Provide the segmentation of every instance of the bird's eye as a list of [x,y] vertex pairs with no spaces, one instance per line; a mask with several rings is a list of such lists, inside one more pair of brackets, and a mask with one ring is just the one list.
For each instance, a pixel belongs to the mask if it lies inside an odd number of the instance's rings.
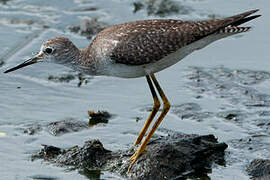
[[53,49],[49,47],[48,46],[45,50],[45,51],[47,54],[51,54],[53,51]]

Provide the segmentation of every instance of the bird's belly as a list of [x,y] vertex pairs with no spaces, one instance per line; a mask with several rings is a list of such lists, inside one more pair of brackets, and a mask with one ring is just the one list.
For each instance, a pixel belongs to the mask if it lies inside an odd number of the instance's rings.
[[112,76],[124,78],[135,78],[145,76],[147,75],[147,71],[146,73],[144,66],[138,66],[128,65],[117,63],[112,63],[103,70],[103,72],[106,72],[102,75],[108,76]]

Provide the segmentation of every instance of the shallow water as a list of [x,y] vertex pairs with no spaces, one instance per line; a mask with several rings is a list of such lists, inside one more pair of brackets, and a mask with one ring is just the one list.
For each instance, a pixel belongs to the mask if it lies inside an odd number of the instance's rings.
[[[124,149],[130,147],[144,123],[144,119],[136,123],[136,117],[146,118],[148,114],[140,109],[151,105],[152,100],[145,78],[131,79],[122,79],[110,77],[95,77],[78,89],[76,80],[66,83],[59,83],[48,81],[48,75],[58,75],[70,73],[71,69],[58,65],[45,63],[36,65],[5,75],[0,75],[0,134],[0,159],[1,163],[0,168],[1,179],[30,179],[34,177],[41,177],[65,179],[88,179],[76,171],[66,172],[64,168],[60,168],[38,161],[30,162],[31,153],[39,150],[42,144],[54,145],[64,148],[82,144],[85,140],[97,138],[104,144],[105,148],[113,150]],[[246,69],[260,71],[269,71],[270,65],[268,52],[270,41],[269,34],[270,0],[257,1],[247,0],[224,1],[220,0],[180,0],[176,3],[190,10],[187,14],[171,14],[165,18],[200,19],[205,19],[214,14],[218,17],[229,16],[247,10],[261,8],[262,17],[253,21],[249,24],[255,27],[251,32],[221,40],[210,45],[203,50],[196,52],[174,66],[161,72],[157,76],[172,105],[194,102],[200,105],[203,110],[216,113],[222,108],[232,107],[231,103],[217,96],[207,95],[199,99],[193,98],[198,94],[187,85],[190,81],[188,76],[192,70],[189,66],[203,67],[212,69],[222,66],[232,69]],[[34,0],[11,0],[0,5],[0,35],[1,39],[0,54],[0,59],[5,62],[0,71],[19,63],[31,56],[33,52],[37,52],[42,42],[52,37],[63,36],[70,38],[78,47],[86,47],[90,41],[84,37],[71,33],[65,28],[69,25],[76,25],[86,18],[97,18],[102,22],[113,24],[140,19],[159,18],[153,15],[148,16],[144,9],[133,14],[133,4],[129,1],[112,0],[114,1],[101,0],[90,2],[83,0],[50,1]],[[243,180],[248,178],[245,168],[248,162],[256,158],[269,158],[266,154],[269,145],[269,131],[261,131],[268,134],[259,141],[264,144],[263,148],[251,153],[247,150],[235,147],[233,142],[241,138],[245,139],[262,130],[252,124],[252,117],[247,116],[245,123],[239,124],[216,117],[212,118],[206,118],[201,122],[182,119],[170,112],[161,127],[186,133],[207,134],[213,134],[223,141],[229,144],[228,155],[228,162],[226,167],[214,167],[213,171],[209,176],[215,180],[232,179]],[[20,129],[30,124],[37,123],[44,125],[56,121],[72,118],[83,121],[88,121],[87,111],[91,109],[96,110],[106,110],[116,115],[109,123],[103,126],[97,126],[78,132],[55,137],[44,130],[32,136],[23,134]],[[270,95],[270,80],[268,79],[260,83],[249,86],[262,93]],[[107,172],[102,172],[101,179],[116,179],[120,178]],[[248,111],[250,110],[240,105],[236,105],[232,108]],[[96,10],[84,10],[88,8],[96,8]],[[270,110],[266,106],[263,110]]]

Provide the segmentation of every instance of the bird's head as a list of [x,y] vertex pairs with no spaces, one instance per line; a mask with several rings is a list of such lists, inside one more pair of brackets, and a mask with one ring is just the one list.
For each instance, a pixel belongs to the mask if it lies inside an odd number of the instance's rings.
[[39,53],[33,57],[16,66],[5,71],[4,73],[7,73],[22,68],[26,66],[40,62],[52,62],[60,64],[66,64],[74,62],[78,57],[80,52],[78,48],[68,39],[63,37],[57,37],[52,39],[48,40],[42,44]]

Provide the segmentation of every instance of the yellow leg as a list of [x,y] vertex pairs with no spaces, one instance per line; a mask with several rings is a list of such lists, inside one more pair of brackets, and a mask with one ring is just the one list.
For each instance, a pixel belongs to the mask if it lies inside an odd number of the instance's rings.
[[134,143],[134,145],[136,145],[140,143],[146,132],[155,116],[158,111],[160,107],[160,102],[158,98],[153,85],[149,76],[148,74],[146,77],[146,78],[150,89],[153,97],[154,102],[151,113],[150,114],[146,122],[137,139]]
[[132,161],[128,169],[128,173],[132,167],[142,153],[144,152],[147,145],[154,133],[166,115],[169,110],[171,105],[170,104],[162,89],[159,84],[154,75],[155,74],[151,74],[151,78],[153,81],[162,99],[163,103],[163,108],[161,113],[157,120],[151,129],[149,133],[137,151],[133,154],[131,158],[130,158]]

